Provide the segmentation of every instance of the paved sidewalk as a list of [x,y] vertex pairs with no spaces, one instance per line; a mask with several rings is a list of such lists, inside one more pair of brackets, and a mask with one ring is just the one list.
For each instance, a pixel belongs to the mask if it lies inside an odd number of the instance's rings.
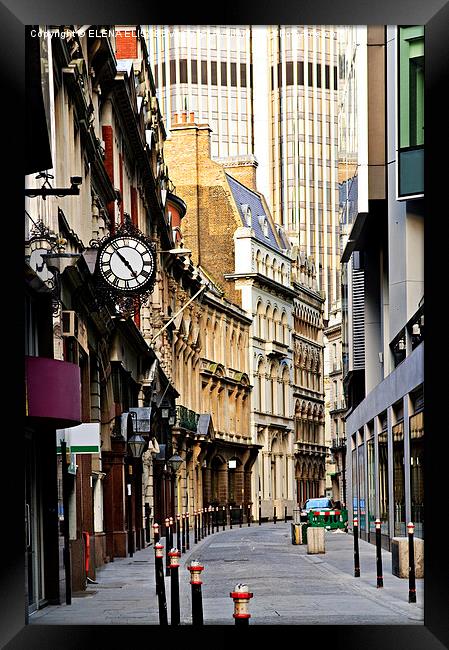
[[[182,555],[179,569],[181,624],[191,625],[190,574],[186,567],[191,559],[199,559],[205,566],[202,576],[204,624],[234,625],[232,600],[229,595],[239,581],[247,584],[254,596],[250,602],[251,624],[283,625],[346,624],[423,625],[423,580],[417,580],[417,604],[408,604],[408,581],[391,575],[391,553],[383,551],[384,588],[377,589],[375,545],[359,540],[361,575],[358,579],[353,577],[353,538],[349,534],[325,531],[325,554],[307,555],[307,545],[292,545],[289,522],[238,527],[215,533],[194,544],[191,534],[189,551]],[[158,603],[155,592],[154,549],[150,546],[135,553],[133,558],[118,558],[97,571],[97,584],[90,584],[85,593],[73,594],[72,605],[50,606],[36,612],[28,619],[31,625],[159,624]],[[165,577],[168,614],[170,619],[170,577]]]

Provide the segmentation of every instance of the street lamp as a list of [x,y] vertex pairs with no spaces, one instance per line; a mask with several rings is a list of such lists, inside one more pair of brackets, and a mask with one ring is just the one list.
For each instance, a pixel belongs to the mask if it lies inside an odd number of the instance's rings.
[[183,462],[183,460],[179,455],[175,454],[168,460],[168,462],[172,469],[175,474],[177,474]]
[[137,459],[141,457],[146,444],[145,439],[140,434],[136,433],[128,440],[128,444],[130,451],[130,462],[129,467],[130,481],[128,484],[128,511],[129,523],[128,525],[129,529],[130,557],[133,557],[134,551],[134,539],[132,529],[132,475],[133,471],[132,463],[132,459]]
[[144,438],[139,434],[134,434],[128,442],[131,452],[132,457],[136,458],[140,458],[142,456],[143,452],[146,442]]

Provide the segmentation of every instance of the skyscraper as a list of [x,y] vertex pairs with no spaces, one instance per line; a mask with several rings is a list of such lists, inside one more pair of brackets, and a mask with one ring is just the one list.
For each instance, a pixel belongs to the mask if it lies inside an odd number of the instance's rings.
[[293,244],[316,261],[318,289],[326,294],[324,319],[340,299],[337,154],[337,106],[338,54],[336,29],[329,26],[192,26],[148,26],[148,48],[161,108],[169,133],[173,114],[181,110],[194,111],[199,122],[207,122],[212,129],[211,148],[212,157],[219,160],[226,158],[255,157],[257,161],[257,188],[267,199],[275,221],[285,228]]

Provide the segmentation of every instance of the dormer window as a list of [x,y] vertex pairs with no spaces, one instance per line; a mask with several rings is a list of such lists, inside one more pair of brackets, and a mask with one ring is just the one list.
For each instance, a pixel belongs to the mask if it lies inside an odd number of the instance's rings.
[[250,207],[248,204],[241,204],[242,212],[244,220],[247,226],[251,227],[252,223],[252,215]]
[[259,221],[260,224],[265,238],[269,239],[269,230],[268,221],[265,215],[263,215],[258,217]]

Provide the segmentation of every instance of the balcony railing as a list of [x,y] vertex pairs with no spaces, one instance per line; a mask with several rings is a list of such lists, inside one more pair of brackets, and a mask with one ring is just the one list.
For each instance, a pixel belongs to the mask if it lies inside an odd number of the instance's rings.
[[333,436],[330,448],[332,452],[342,449],[346,447],[346,437],[344,436]]
[[197,413],[181,405],[176,405],[176,425],[192,432],[196,432],[199,416]]

